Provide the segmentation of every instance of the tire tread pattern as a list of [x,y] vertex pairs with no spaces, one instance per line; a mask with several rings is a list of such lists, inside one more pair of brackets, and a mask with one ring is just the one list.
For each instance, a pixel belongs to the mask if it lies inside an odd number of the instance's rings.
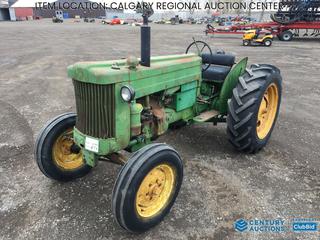
[[39,135],[37,137],[35,144],[34,154],[35,156],[36,162],[41,172],[47,177],[55,180],[62,181],[69,181],[83,176],[87,174],[92,168],[86,164],[82,167],[73,172],[60,172],[52,168],[48,170],[48,164],[44,163],[45,156],[50,153],[44,151],[47,141],[51,134],[55,129],[58,125],[62,124],[69,119],[74,118],[74,122],[76,117],[76,113],[68,112],[70,113],[64,113],[55,117],[55,118],[48,121],[45,125],[40,131]]
[[128,191],[131,181],[146,161],[148,159],[153,155],[161,151],[168,150],[174,152],[178,156],[179,156],[176,150],[165,144],[161,143],[153,143],[155,144],[150,144],[142,148],[133,154],[126,164],[122,168],[119,173],[112,192],[112,210],[116,220],[119,225],[126,230],[131,232],[135,232],[135,230],[129,228],[126,223],[123,210],[124,208],[124,203],[126,194]]
[[[282,81],[279,69],[272,65],[264,64],[255,64],[245,70],[244,75],[240,76],[238,85],[233,90],[232,98],[228,102],[227,131],[228,138],[231,143],[237,150],[252,153],[259,151],[265,144],[257,144],[257,140],[252,137],[256,135],[256,128],[253,124],[256,117],[257,107],[260,107],[260,99],[266,86],[267,82],[274,78],[279,81],[280,87],[279,91],[281,91],[281,81]],[[280,105],[279,101],[278,112]],[[281,101],[281,94],[279,99]]]

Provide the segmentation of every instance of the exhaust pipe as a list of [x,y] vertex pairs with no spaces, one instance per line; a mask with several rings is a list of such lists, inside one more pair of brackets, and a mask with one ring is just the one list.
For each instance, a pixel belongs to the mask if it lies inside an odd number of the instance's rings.
[[148,26],[148,16],[144,16],[143,14],[143,24],[141,27],[141,59],[140,64],[143,66],[150,67],[151,43],[151,28],[152,27]]

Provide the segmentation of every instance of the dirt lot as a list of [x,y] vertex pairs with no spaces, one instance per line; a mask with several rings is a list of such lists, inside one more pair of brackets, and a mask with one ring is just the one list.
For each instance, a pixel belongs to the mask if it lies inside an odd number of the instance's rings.
[[236,54],[238,58],[248,56],[251,63],[267,63],[277,65],[283,72],[283,98],[280,116],[272,137],[267,147],[257,155],[238,154],[228,143],[224,123],[214,128],[211,124],[192,126],[171,132],[158,140],[174,146],[182,155],[185,165],[185,176],[181,192],[171,212],[161,224],[145,234],[135,235],[127,233],[116,224],[111,212],[111,192],[119,167],[108,163],[102,163],[87,176],[74,182],[62,184],[49,180],[40,173],[34,161],[33,150],[34,139],[47,120],[61,113],[74,110],[74,100],[72,83],[66,76],[66,66],[78,61],[118,59],[131,54],[139,56],[139,28],[127,26],[107,26],[96,23],[92,24],[67,22],[62,24],[55,24],[43,20],[31,22],[0,22],[0,29],[0,226],[0,239],[219,239],[318,239],[320,234],[276,233],[236,233],[232,223],[239,218],[275,219],[283,217],[288,227],[293,217],[320,217],[320,117],[319,58],[320,54],[319,41],[306,39],[287,43],[276,41],[271,48],[257,47],[242,47],[239,37],[226,38],[222,37],[210,38],[203,35],[203,26],[169,26],[159,25],[153,26],[152,45],[152,55],[182,53],[194,37],[207,41],[212,46]]

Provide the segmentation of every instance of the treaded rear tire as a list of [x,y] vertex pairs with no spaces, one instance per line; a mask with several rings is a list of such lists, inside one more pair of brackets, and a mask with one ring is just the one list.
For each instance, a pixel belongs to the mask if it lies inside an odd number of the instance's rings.
[[[232,97],[228,102],[227,131],[228,139],[237,150],[252,153],[254,153],[262,149],[267,143],[270,137],[278,115],[281,101],[282,80],[279,69],[274,66],[265,64],[259,65],[252,65],[239,79],[238,85],[234,88]],[[276,84],[278,91],[278,103],[276,115],[271,128],[267,135],[264,139],[259,139],[257,135],[257,120],[260,104],[266,90],[272,83]]]

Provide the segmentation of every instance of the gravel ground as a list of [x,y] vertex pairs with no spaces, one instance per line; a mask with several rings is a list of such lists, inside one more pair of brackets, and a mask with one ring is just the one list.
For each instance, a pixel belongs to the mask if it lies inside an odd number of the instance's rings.
[[320,217],[320,114],[319,61],[320,49],[319,40],[304,39],[291,42],[275,42],[271,48],[257,47],[242,47],[239,37],[204,37],[203,26],[189,26],[153,25],[152,44],[152,55],[160,55],[182,53],[194,37],[206,41],[214,48],[220,48],[237,55],[238,59],[248,55],[250,63],[267,63],[276,65],[281,69],[283,77],[283,99],[280,115],[272,137],[266,148],[256,155],[238,154],[226,140],[226,125],[213,126],[209,124],[191,126],[170,132],[158,140],[172,145],[182,154],[185,168],[184,182],[178,198],[171,212],[162,223],[147,233],[136,235],[128,234],[116,224],[111,211],[111,192],[119,167],[110,163],[101,162],[88,176],[69,183],[60,183],[49,180],[37,169],[33,154],[34,140],[44,123],[58,114],[74,110],[73,84],[66,74],[66,67],[78,61],[117,59],[130,55],[139,55],[139,28],[127,26],[107,26],[97,23],[91,24],[67,22],[60,24],[54,24],[47,20],[29,22],[0,22],[0,29],[0,182],[0,239],[198,239],[319,239],[319,233],[302,234],[289,232],[281,233],[237,233],[233,227],[234,221],[240,218],[249,219],[267,219],[282,218],[289,227],[292,217]]

